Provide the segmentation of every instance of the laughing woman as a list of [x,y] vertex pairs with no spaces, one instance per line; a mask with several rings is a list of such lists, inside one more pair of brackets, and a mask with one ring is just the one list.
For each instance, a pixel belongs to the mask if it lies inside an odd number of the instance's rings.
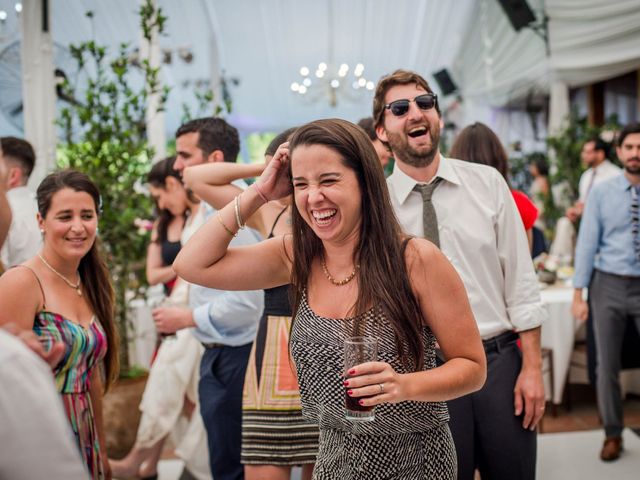
[[[320,439],[314,479],[456,478],[456,459],[444,401],[475,391],[482,386],[486,372],[484,354],[463,284],[443,254],[427,240],[404,237],[395,218],[378,158],[368,138],[357,126],[342,120],[320,120],[298,128],[289,145],[280,147],[258,181],[196,233],[179,254],[174,265],[180,275],[193,282],[220,289],[262,289],[292,283],[295,290],[294,313],[290,345],[299,380],[304,415],[319,425]],[[292,235],[267,240],[250,247],[228,248],[231,237],[263,203],[292,194],[295,203],[292,212]],[[342,374],[343,339],[356,333],[379,337],[379,361],[355,366],[346,382]],[[362,406],[377,405],[375,422],[355,425],[344,418],[343,403],[345,385]],[[436,338],[447,361],[441,367],[435,367],[435,344]]]
[[70,169],[47,175],[37,189],[38,220],[43,237],[43,245],[41,251],[23,264],[8,271],[0,279],[0,325],[10,322],[25,330],[33,329],[45,345],[61,342],[65,343],[66,351],[62,360],[54,370],[55,380],[82,458],[92,479],[111,479],[108,467],[102,423],[102,406],[103,384],[99,363],[103,362],[107,389],[118,373],[118,341],[113,320],[113,292],[106,266],[99,253],[96,241],[100,196],[97,187],[85,174]]

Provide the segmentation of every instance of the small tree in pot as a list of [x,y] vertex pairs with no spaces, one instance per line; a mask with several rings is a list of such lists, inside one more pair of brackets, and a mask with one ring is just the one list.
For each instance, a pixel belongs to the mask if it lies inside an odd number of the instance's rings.
[[[128,351],[131,328],[128,318],[127,304],[131,297],[142,294],[145,287],[144,262],[149,235],[140,233],[134,222],[139,218],[146,218],[152,208],[150,199],[139,185],[149,169],[153,153],[147,141],[146,128],[147,103],[150,95],[160,94],[161,109],[167,99],[168,89],[159,87],[159,68],[153,68],[147,59],[142,59],[134,69],[130,62],[131,50],[128,44],[122,44],[114,58],[109,58],[106,47],[99,46],[93,40],[70,46],[71,55],[77,63],[78,73],[86,78],[82,89],[67,80],[57,87],[70,104],[61,111],[57,122],[63,131],[64,141],[59,149],[58,166],[75,168],[88,174],[98,186],[102,195],[102,209],[99,234],[116,292],[116,319],[121,339],[121,359],[122,373],[125,377],[131,370]],[[151,0],[147,0],[138,10],[144,39],[150,41],[154,29],[162,33],[166,18]],[[93,18],[92,11],[86,15]]]

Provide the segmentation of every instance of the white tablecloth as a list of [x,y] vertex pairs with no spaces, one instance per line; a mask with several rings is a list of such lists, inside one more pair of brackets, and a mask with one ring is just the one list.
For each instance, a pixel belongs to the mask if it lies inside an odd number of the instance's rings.
[[[553,360],[553,404],[561,404],[563,393],[575,340],[575,333],[580,325],[571,314],[571,306],[574,290],[570,287],[557,287],[553,286],[541,291],[542,301],[548,312],[548,318],[541,328],[541,347],[551,349]],[[547,398],[550,399],[550,391],[547,387]]]

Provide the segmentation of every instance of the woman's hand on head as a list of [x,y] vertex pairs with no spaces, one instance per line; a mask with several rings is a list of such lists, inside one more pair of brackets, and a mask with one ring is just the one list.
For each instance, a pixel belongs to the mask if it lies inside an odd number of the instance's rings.
[[360,398],[359,403],[364,406],[372,406],[384,403],[398,403],[409,399],[404,376],[398,373],[387,362],[367,362],[354,367],[347,373],[348,377],[344,381],[344,385],[347,390],[347,394],[354,398]]
[[285,142],[279,146],[271,161],[267,164],[262,174],[256,181],[256,185],[260,193],[265,196],[267,200],[273,200],[285,197],[292,193],[292,185],[289,173],[289,164],[290,160],[289,151],[289,143]]

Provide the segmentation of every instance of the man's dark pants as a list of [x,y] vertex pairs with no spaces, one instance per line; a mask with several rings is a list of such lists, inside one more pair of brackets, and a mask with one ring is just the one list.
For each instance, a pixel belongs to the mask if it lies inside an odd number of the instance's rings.
[[522,366],[522,357],[517,342],[517,335],[510,332],[501,335],[484,343],[487,357],[487,380],[481,391],[447,402],[450,415],[450,427],[455,443],[458,460],[458,480],[473,480],[474,470],[479,469],[482,478],[492,480],[534,480],[536,461],[536,432],[522,428],[523,415],[514,416],[514,387]]
[[207,433],[211,471],[215,480],[240,480],[244,478],[243,467],[240,460],[241,454],[242,420],[242,402],[244,379],[251,348],[251,344],[238,347],[223,346],[206,349],[201,360],[199,390],[200,410]]

